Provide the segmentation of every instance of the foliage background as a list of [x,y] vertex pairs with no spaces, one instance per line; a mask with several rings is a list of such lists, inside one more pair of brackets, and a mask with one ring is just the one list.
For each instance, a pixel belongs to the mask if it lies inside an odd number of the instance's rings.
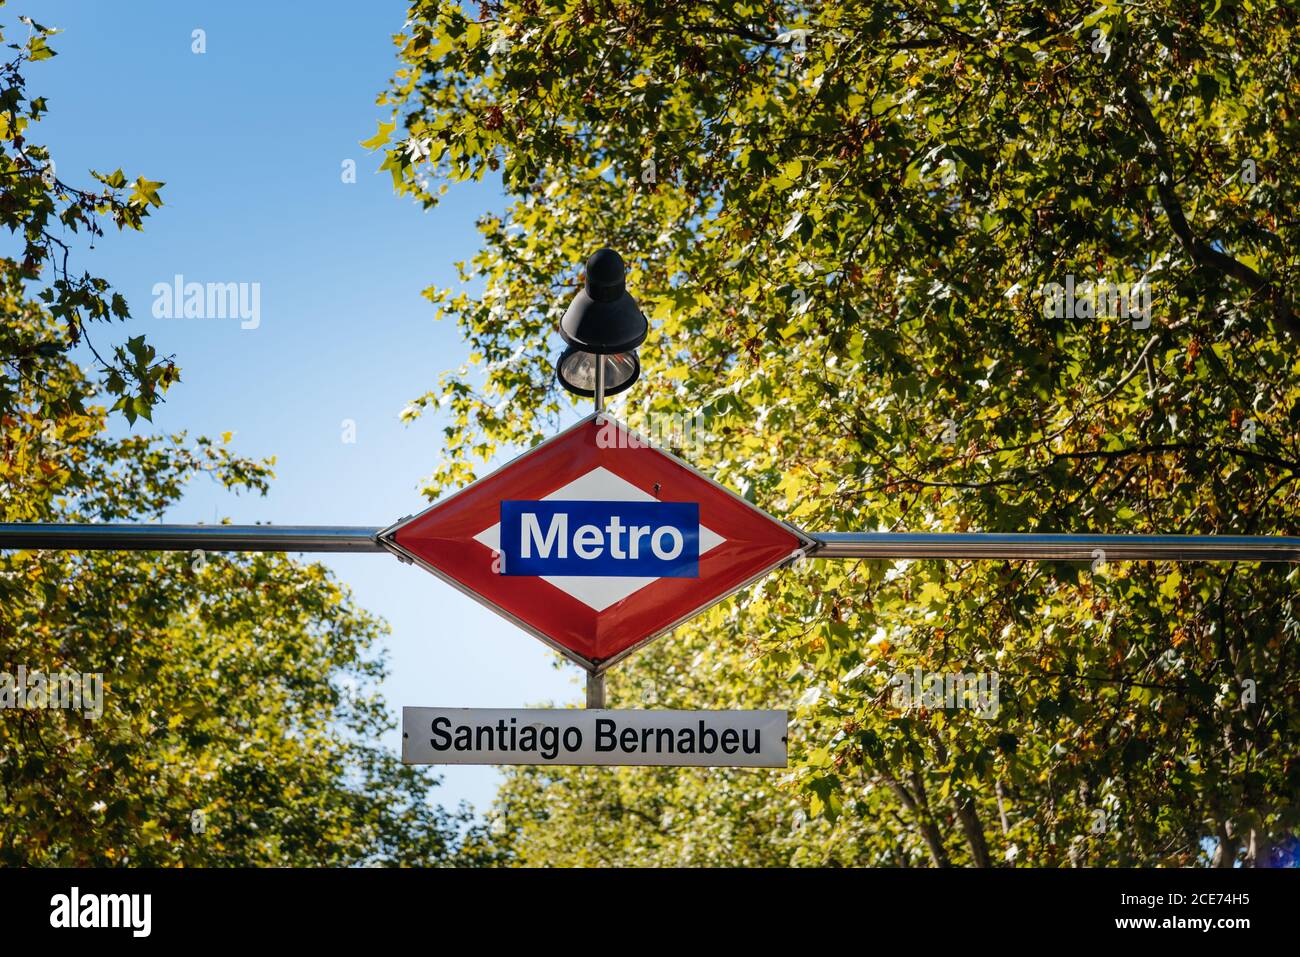
[[[713,441],[687,454],[720,481],[808,529],[1292,534],[1297,527],[1300,403],[1295,355],[1297,11],[1292,2],[1012,3],[519,0],[467,9],[446,0],[420,0],[397,41],[403,64],[380,103],[391,111],[372,140],[399,191],[433,206],[451,182],[499,174],[516,199],[505,214],[482,219],[483,250],[462,264],[462,289],[429,289],[431,303],[458,323],[474,349],[471,366],[450,372],[408,411],[449,410],[448,456],[425,483],[430,498],[462,485],[499,448],[528,446],[549,433],[567,400],[553,386],[551,330],[582,279],[579,263],[599,244],[620,250],[653,332],[641,352],[645,375],[621,411],[634,427],[680,412],[707,414]],[[522,769],[508,776],[489,843],[520,863],[1169,864],[1293,863],[1300,806],[1296,569],[1236,563],[1104,565],[865,561],[811,566],[773,576],[619,669],[610,696],[621,706],[791,706],[796,741],[790,773]],[[999,673],[999,716],[890,708],[888,681],[912,669]],[[1066,277],[1152,284],[1153,321],[1044,316],[1041,287]]]

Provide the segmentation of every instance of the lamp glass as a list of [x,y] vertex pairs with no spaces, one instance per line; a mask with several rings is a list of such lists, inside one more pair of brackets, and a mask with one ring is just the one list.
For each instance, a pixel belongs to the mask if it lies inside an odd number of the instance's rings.
[[605,386],[605,396],[613,395],[625,390],[632,385],[639,376],[640,371],[639,362],[635,352],[599,355],[568,348],[557,362],[557,375],[561,384],[569,391],[579,395],[591,397],[595,394],[597,361],[604,362]]

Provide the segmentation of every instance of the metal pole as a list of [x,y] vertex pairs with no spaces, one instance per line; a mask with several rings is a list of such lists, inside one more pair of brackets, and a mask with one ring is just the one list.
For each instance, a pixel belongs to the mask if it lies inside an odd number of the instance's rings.
[[606,708],[605,683],[605,673],[588,672],[586,690],[586,708],[591,709],[602,709]]
[[[806,556],[819,559],[975,559],[1093,561],[1131,561],[1135,560],[1300,562],[1300,537],[1053,534],[1049,533],[886,533],[824,532],[808,533],[815,543]],[[375,541],[380,528],[360,526],[50,524],[0,523],[0,549],[50,549],[190,551],[347,552],[379,553],[387,551]]]
[[951,533],[945,534],[833,532],[809,534],[817,543],[807,557],[830,559],[867,558],[915,559],[920,558],[1092,561],[1128,561],[1135,560],[1300,562],[1300,537],[1144,535],[1025,533]]
[[188,525],[140,524],[33,524],[9,523],[0,525],[0,549],[40,549],[186,551],[197,549],[205,551],[331,552],[387,552],[375,539],[379,529],[367,526]]
[[599,413],[605,412],[605,370],[606,356],[597,354],[595,358],[596,362],[594,391],[595,411]]

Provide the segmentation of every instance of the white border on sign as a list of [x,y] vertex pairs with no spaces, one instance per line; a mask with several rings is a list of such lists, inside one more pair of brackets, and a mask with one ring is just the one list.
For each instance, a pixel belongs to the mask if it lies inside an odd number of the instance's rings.
[[598,426],[610,420],[644,447],[653,449],[721,492],[758,514],[785,528],[798,539],[803,550],[811,550],[816,543],[798,527],[779,519],[745,499],[671,453],[655,445],[608,412],[590,413],[572,426],[531,448],[449,496],[434,503],[417,513],[403,518],[378,533],[376,539],[400,559],[417,565],[517,626],[593,675],[601,674],[650,642],[659,638],[798,557],[794,554],[775,561],[732,589],[701,604],[663,628],[613,656],[596,662],[568,649],[484,596],[476,592],[405,549],[395,541],[395,534],[409,524],[471,490],[542,448],[595,421]]

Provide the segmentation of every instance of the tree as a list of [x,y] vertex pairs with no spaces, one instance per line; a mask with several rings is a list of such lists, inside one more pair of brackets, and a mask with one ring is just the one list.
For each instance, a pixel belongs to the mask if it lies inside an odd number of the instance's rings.
[[[680,412],[704,414],[713,440],[687,450],[695,462],[774,512],[810,529],[1289,534],[1297,527],[1300,410],[1293,287],[1297,230],[1296,6],[1247,2],[1121,4],[752,2],[540,0],[482,4],[477,20],[454,2],[420,0],[397,41],[403,63],[380,102],[392,111],[373,140],[398,190],[432,206],[449,181],[500,175],[514,202],[480,222],[483,249],[460,268],[463,287],[425,293],[470,340],[472,361],[411,404],[410,417],[436,401],[452,412],[446,444],[457,451],[426,482],[431,497],[467,481],[478,457],[540,440],[564,405],[552,379],[550,333],[581,279],[579,263],[599,244],[621,250],[653,330],[641,354],[646,374],[622,412],[637,427]],[[1295,859],[1300,797],[1296,569],[1255,564],[1115,564],[1099,554],[1091,566],[1009,562],[816,563],[772,578],[631,662],[616,677],[612,699],[634,701],[646,675],[674,664],[680,704],[709,707],[731,698],[797,708],[792,774],[760,779],[773,802],[795,793],[811,814],[842,828],[834,855],[851,863],[1268,864]],[[588,835],[594,825],[562,793],[597,778],[627,807],[651,805],[669,779],[709,793],[726,774],[516,771],[503,791],[505,831],[530,841],[529,814]],[[904,678],[967,675],[999,679],[995,715],[897,697]],[[634,840],[660,840],[646,819]]]
[[[372,645],[386,632],[382,623],[358,608],[325,568],[276,555],[119,552],[15,552],[0,555],[0,817],[0,860],[9,865],[263,865],[434,864],[452,861],[466,815],[449,813],[429,802],[435,782],[375,743],[393,721],[373,686],[385,670]],[[205,475],[234,490],[265,492],[271,465],[237,458],[223,440],[134,437],[110,440],[103,433],[106,411],[89,404],[94,391],[79,368],[65,358],[52,355],[19,384],[0,444],[2,521],[156,521],[189,480]],[[16,335],[43,339],[58,331],[55,322],[41,306],[22,300],[21,280],[12,268],[4,273],[0,302]],[[101,675],[102,687],[94,703],[92,678],[78,708],[50,708],[47,694],[32,698],[35,677]],[[20,666],[29,681],[26,696],[14,692]]]
[[[18,18],[28,31],[25,43],[4,43],[15,55],[0,65],[0,224],[22,242],[22,260],[14,267],[22,279],[42,285],[36,294],[59,324],[41,328],[42,340],[20,337],[18,326],[0,325],[0,414],[6,414],[15,400],[16,383],[44,361],[53,360],[85,341],[92,352],[108,392],[117,399],[113,407],[133,424],[139,416],[149,420],[152,409],[169,386],[179,379],[179,371],[171,358],[160,358],[141,336],[114,348],[108,359],[103,358],[90,339],[87,323],[128,319],[131,313],[125,298],[101,278],[70,268],[75,234],[86,233],[93,239],[103,235],[102,220],[111,220],[118,229],[140,229],[151,208],[161,207],[160,183],[139,177],[130,182],[120,168],[108,174],[90,171],[98,185],[90,189],[73,186],[62,178],[48,148],[29,141],[33,127],[47,111],[45,98],[28,94],[23,68],[57,55],[47,40],[58,32],[23,16]],[[7,38],[0,28],[0,44]]]
[[[0,800],[0,860],[9,865],[265,865],[434,864],[452,861],[466,815],[448,813],[430,802],[432,780],[375,743],[393,720],[372,686],[385,672],[372,646],[386,631],[382,623],[358,608],[325,568],[276,555],[179,553],[14,551],[0,555]],[[1,521],[156,521],[189,480],[206,475],[233,490],[265,492],[271,464],[237,458],[223,440],[104,436],[105,410],[88,404],[94,391],[78,366],[53,355],[20,382],[0,439]],[[15,334],[40,339],[58,332],[46,310],[21,298],[21,280],[13,268],[3,273],[0,302]],[[97,702],[90,679],[78,708],[52,709],[47,692],[32,698],[37,673],[53,687],[52,675],[102,676]],[[25,696],[14,687],[21,666],[28,682]]]

